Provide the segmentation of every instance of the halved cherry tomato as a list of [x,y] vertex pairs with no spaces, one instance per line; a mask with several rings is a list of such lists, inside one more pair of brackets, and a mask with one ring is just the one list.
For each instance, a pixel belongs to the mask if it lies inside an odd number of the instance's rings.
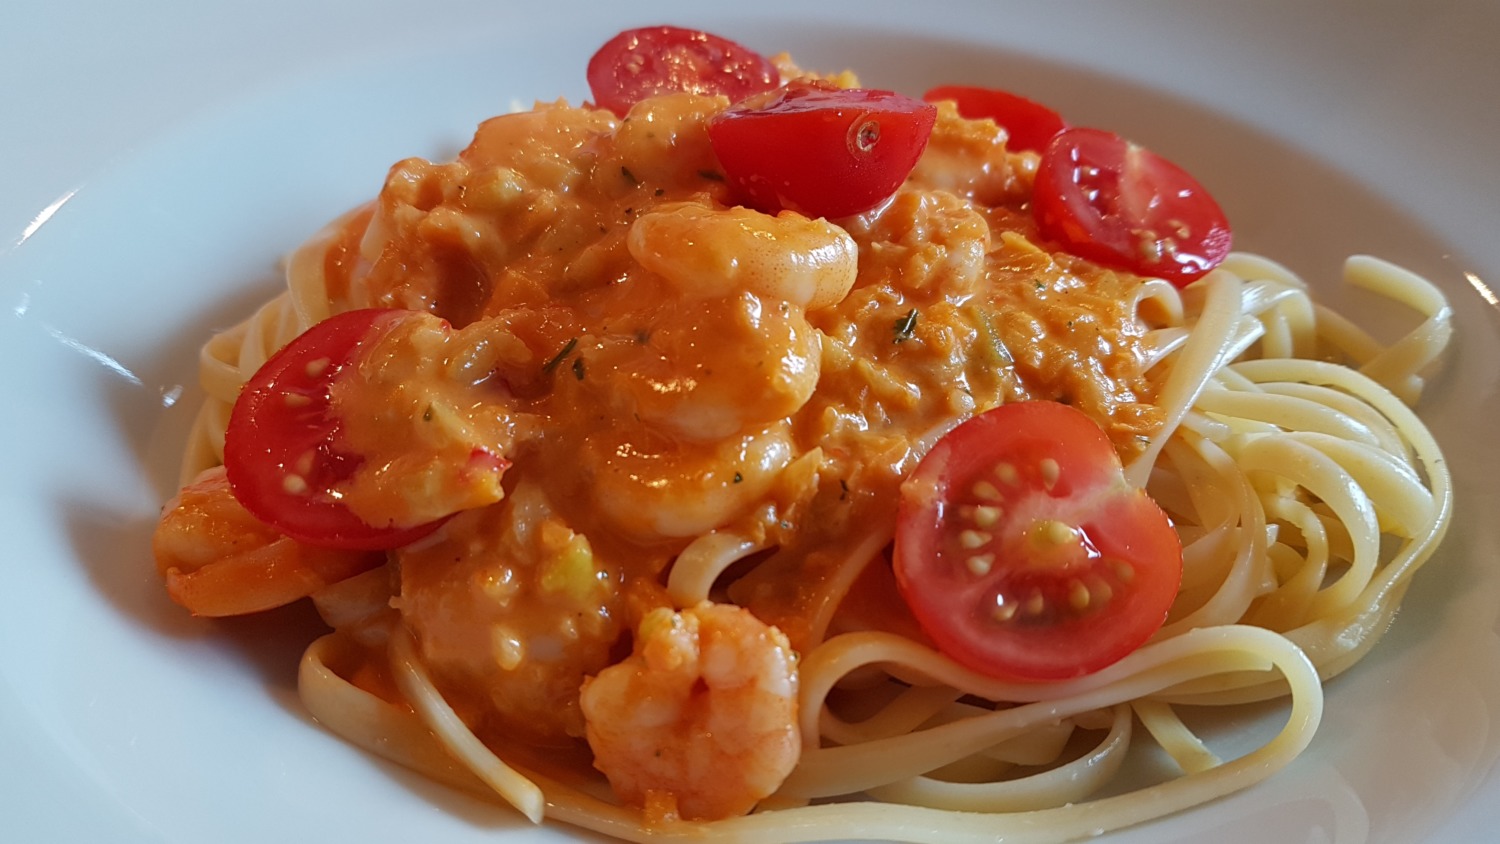
[[637,102],[659,94],[681,92],[725,96],[733,101],[774,88],[779,82],[779,72],[768,59],[741,45],[710,33],[669,26],[657,26],[623,31],[607,42],[592,56],[587,69],[587,78],[596,104],[622,116]]
[[331,405],[330,386],[345,368],[358,360],[362,348],[376,340],[411,312],[388,309],[364,309],[342,313],[316,324],[275,354],[249,379],[233,409],[225,439],[225,466],[233,494],[250,513],[287,536],[310,545],[356,549],[382,549],[403,546],[435,530],[440,521],[411,526],[375,526],[362,521],[339,500],[338,486],[352,477],[364,458],[340,449],[341,421]]
[[936,116],[935,106],[888,91],[865,89],[842,89],[822,83],[797,80],[780,89],[747,99],[714,117],[708,126],[711,143],[728,179],[747,205],[771,214],[787,208],[812,217],[842,217],[868,210],[893,194],[910,173],[927,144]]
[[941,439],[902,486],[894,563],[898,586],[920,624],[944,654],[977,671],[1011,680],[1060,680],[1089,674],[1118,660],[1140,646],[1163,624],[1181,580],[1181,543],[1167,516],[1144,492],[1126,485],[1119,459],[1102,429],[1080,411],[1058,403],[1037,401],[1004,405],[966,421]]
[[1044,150],[1035,180],[1033,210],[1042,235],[1060,243],[1066,251],[1096,262],[1184,285],[1202,276],[1223,261],[1231,249],[1232,235],[1225,215],[1206,189],[1177,165],[1114,134],[1100,130],[1074,128],[1057,135]]
[[1005,129],[1008,135],[1007,147],[1013,151],[1041,152],[1050,139],[1067,128],[1061,116],[1050,108],[1027,98],[998,89],[957,85],[945,85],[928,90],[922,98],[928,102],[953,101],[960,115],[971,120],[989,118]]

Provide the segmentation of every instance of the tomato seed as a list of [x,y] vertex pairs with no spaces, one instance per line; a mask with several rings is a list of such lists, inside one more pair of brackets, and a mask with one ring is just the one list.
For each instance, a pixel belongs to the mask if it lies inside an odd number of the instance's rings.
[[1006,601],[1003,595],[996,595],[997,606],[994,609],[991,615],[994,620],[1001,623],[1007,623],[1014,619],[1018,609],[1017,604]]
[[961,547],[968,550],[973,550],[982,547],[992,541],[993,538],[991,534],[980,531],[970,530],[963,530],[959,536],[959,542]]
[[853,140],[852,146],[857,153],[868,154],[873,150],[880,138],[880,126],[877,120],[868,120],[856,128],[852,136]]
[[306,494],[309,488],[307,483],[304,478],[299,475],[290,473],[284,476],[282,485],[284,490],[288,493],[294,495],[301,495]]
[[1061,545],[1076,542],[1078,538],[1077,529],[1063,522],[1056,520],[1049,520],[1039,524],[1039,537],[1054,545]]
[[990,553],[971,556],[966,559],[965,563],[970,572],[977,576],[983,576],[989,573],[995,560],[995,555]]
[[1076,612],[1083,612],[1089,608],[1091,601],[1091,595],[1089,590],[1080,580],[1074,579],[1068,583],[1070,605]]
[[1033,591],[1028,598],[1023,608],[1024,613],[1029,616],[1040,616],[1046,609],[1046,600],[1040,591]]
[[1048,457],[1040,461],[1039,467],[1043,483],[1046,490],[1050,492],[1055,486],[1060,474],[1060,467],[1055,459]]
[[1095,578],[1090,581],[1089,588],[1093,602],[1099,605],[1107,604],[1113,598],[1113,591],[1108,582],[1101,579]]
[[989,501],[998,501],[1002,500],[1002,496],[998,488],[988,481],[981,480],[974,485],[973,489],[973,493],[978,499]]
[[996,465],[994,472],[995,476],[1008,486],[1015,486],[1019,484],[1020,480],[1019,472],[1014,465],[1008,462],[1003,462]]
[[316,455],[315,450],[308,450],[303,452],[294,463],[293,468],[297,474],[305,477],[311,473]]

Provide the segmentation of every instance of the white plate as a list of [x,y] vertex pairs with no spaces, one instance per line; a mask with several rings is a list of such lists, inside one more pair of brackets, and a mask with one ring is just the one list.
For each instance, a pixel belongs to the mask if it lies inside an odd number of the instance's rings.
[[[146,547],[158,505],[172,488],[177,449],[196,399],[193,356],[201,340],[274,290],[277,257],[335,213],[372,194],[395,159],[452,154],[479,119],[521,100],[583,95],[583,65],[595,46],[623,26],[667,22],[702,25],[766,50],[791,49],[807,66],[859,68],[867,83],[920,92],[928,83],[963,81],[1008,87],[1056,105],[1075,122],[1112,127],[1176,159],[1211,186],[1236,223],[1240,246],[1275,256],[1313,278],[1332,279],[1344,254],[1371,251],[1434,277],[1458,306],[1456,343],[1422,410],[1446,448],[1457,480],[1458,514],[1444,549],[1418,579],[1390,635],[1364,664],[1329,685],[1327,721],[1310,750],[1289,769],[1247,792],[1105,841],[1473,841],[1500,819],[1500,781],[1494,774],[1500,712],[1500,462],[1495,444],[1500,318],[1487,287],[1500,286],[1500,168],[1497,163],[1500,8],[1486,0],[1415,3],[1066,3],[756,2],[731,15],[691,1],[635,3],[628,13],[496,0],[214,3],[77,1],[9,8],[0,36],[0,362],[1,516],[8,542],[0,564],[0,839],[23,841],[486,840],[502,830],[530,843],[573,840],[559,829],[528,830],[509,813],[462,798],[357,752],[316,728],[294,699],[294,661],[311,623],[295,611],[268,621],[216,624],[188,620],[165,601]],[[1361,302],[1328,285],[1326,298],[1359,309]]]

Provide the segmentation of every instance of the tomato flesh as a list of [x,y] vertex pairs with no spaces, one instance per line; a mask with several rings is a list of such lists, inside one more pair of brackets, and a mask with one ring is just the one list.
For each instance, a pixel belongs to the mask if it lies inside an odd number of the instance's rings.
[[989,118],[1006,130],[1008,137],[1007,148],[1013,151],[1041,152],[1052,138],[1068,127],[1059,114],[1046,106],[1024,97],[998,89],[957,85],[945,85],[928,90],[922,98],[928,102],[953,101],[960,115],[971,120]]
[[1100,130],[1074,128],[1060,133],[1049,143],[1042,156],[1035,179],[1033,211],[1042,236],[1060,243],[1065,251],[1098,263],[1185,285],[1207,273],[1224,260],[1232,246],[1232,234],[1225,215],[1208,191],[1177,165],[1114,134]]
[[339,314],[313,326],[270,358],[246,384],[232,411],[225,441],[225,468],[233,494],[250,513],[287,536],[313,546],[354,549],[382,549],[403,546],[434,531],[442,520],[411,526],[375,526],[362,521],[339,500],[338,487],[352,478],[364,459],[339,447],[342,424],[331,403],[330,386],[358,359],[362,350],[410,312],[390,309],[362,309]]
[[1144,643],[1163,623],[1181,584],[1181,543],[1167,516],[1144,492],[1126,485],[1119,460],[1103,431],[1080,411],[1058,403],[1037,401],[1003,405],[966,421],[940,440],[902,487],[893,566],[901,592],[923,629],[943,653],[978,672],[1010,680],[1062,680],[1089,674],[1117,661]]
[[656,26],[629,30],[619,33],[596,52],[588,64],[587,77],[595,103],[622,116],[636,103],[651,96],[679,92],[727,96],[732,102],[774,88],[779,83],[779,72],[767,58],[739,44],[706,32],[669,26]]
[[927,144],[936,118],[935,106],[888,91],[865,89],[841,89],[822,83],[798,80],[779,89],[747,99],[714,117],[709,124],[710,141],[728,179],[743,204],[770,214],[789,209],[812,217],[842,217],[867,211],[892,195],[911,172]]

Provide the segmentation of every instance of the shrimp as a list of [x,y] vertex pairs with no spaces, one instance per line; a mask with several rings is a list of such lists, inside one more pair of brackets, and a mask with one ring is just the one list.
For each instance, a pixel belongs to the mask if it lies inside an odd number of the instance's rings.
[[650,541],[666,537],[682,538],[700,535],[747,514],[770,495],[779,477],[796,455],[789,426],[783,423],[749,434],[708,443],[678,442],[637,425],[623,425],[601,432],[585,443],[576,461],[590,482],[589,494],[599,512],[617,528],[638,539]]
[[397,606],[434,680],[460,711],[476,714],[473,724],[482,736],[501,743],[515,738],[541,745],[557,745],[585,733],[577,698],[583,678],[611,664],[611,650],[625,630],[619,618],[625,601],[619,572],[596,551],[586,535],[573,530],[538,484],[522,480],[502,503],[457,515],[429,540],[396,550],[401,582]]
[[647,807],[654,821],[676,816],[707,821],[744,814],[779,787],[798,762],[801,747],[797,715],[797,657],[785,636],[741,607],[704,602],[678,613],[662,607],[650,612],[641,621],[632,656],[584,682],[581,698],[587,737],[595,756],[595,767],[603,772],[623,801]]
[[657,319],[647,343],[624,349],[619,363],[616,393],[627,401],[632,414],[649,424],[694,441],[716,441],[790,416],[802,408],[815,392],[821,369],[822,339],[802,312],[784,303],[766,302],[748,291],[722,298],[683,304]]
[[171,599],[196,615],[216,617],[252,613],[291,603],[322,588],[383,564],[383,554],[311,547],[292,540],[256,519],[234,498],[222,465],[204,471],[166,505],[153,536],[153,553]]
[[857,272],[857,246],[848,232],[823,219],[811,219],[787,210],[775,216],[741,207],[718,209],[692,203],[669,204],[637,218],[627,237],[627,250],[644,268],[663,277],[683,294],[692,298],[714,298],[747,291],[763,297],[785,301],[809,311],[842,302],[853,286]]

